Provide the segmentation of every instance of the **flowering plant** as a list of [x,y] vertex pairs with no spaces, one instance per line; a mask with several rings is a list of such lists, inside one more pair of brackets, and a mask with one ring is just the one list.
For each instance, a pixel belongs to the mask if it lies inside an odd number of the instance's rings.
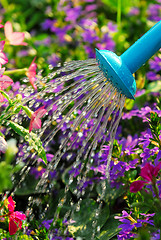
[[[161,103],[160,96],[161,86],[160,82],[161,60],[160,51],[136,73],[137,91],[135,97],[135,101],[126,99],[120,125],[116,133],[112,153],[110,147],[106,129],[107,123],[102,116],[103,112],[108,116],[106,103],[109,99],[107,92],[97,81],[97,68],[95,72],[95,83],[91,81],[93,72],[89,74],[86,79],[81,76],[81,66],[78,71],[80,75],[76,77],[73,73],[77,66],[82,64],[81,60],[95,58],[95,48],[114,51],[121,55],[124,51],[161,18],[160,0],[140,1],[112,1],[106,0],[96,1],[92,0],[20,1],[2,0],[0,4],[1,15],[0,20],[0,191],[1,195],[0,208],[1,215],[0,224],[0,236],[4,239],[58,239],[62,240],[89,239],[95,240],[114,239],[145,239],[149,240],[160,239],[161,211],[160,201],[161,133]],[[109,117],[109,122],[113,122],[113,116],[119,117],[116,112]],[[90,97],[90,86],[95,93],[94,97]],[[92,68],[87,61],[86,73]],[[89,96],[88,101],[82,102],[83,96]],[[112,161],[107,165],[109,153],[112,157]],[[25,213],[17,211],[13,199],[16,200],[17,209]],[[94,128],[96,132],[95,138],[93,134]],[[83,153],[79,151],[84,148]],[[85,84],[88,79],[89,84]],[[72,111],[75,105],[76,109]]]

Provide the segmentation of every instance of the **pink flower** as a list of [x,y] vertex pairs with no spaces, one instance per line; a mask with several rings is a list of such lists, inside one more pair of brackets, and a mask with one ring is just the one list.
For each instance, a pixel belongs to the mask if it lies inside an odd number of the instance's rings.
[[[0,79],[0,90],[3,90],[10,86],[13,82],[13,80],[9,77],[5,75],[3,77],[1,74]],[[4,100],[4,95],[3,97],[2,93],[0,93],[0,102],[3,102]],[[3,72],[4,68],[3,71],[1,68],[0,70],[2,70],[1,72],[2,73]]]
[[25,36],[25,34],[20,32],[13,32],[13,30],[11,22],[7,21],[4,26],[4,30],[5,36],[11,45],[22,45],[26,46],[28,44],[24,42],[23,43]]
[[146,163],[144,167],[141,169],[141,173],[140,174],[143,179],[148,180],[146,181],[140,180],[133,182],[130,186],[130,192],[135,192],[133,193],[140,191],[146,183],[153,183],[155,176],[156,178],[160,170],[161,166],[161,161],[156,167],[150,164],[151,163]]
[[17,230],[22,228],[22,220],[25,220],[26,218],[25,214],[23,214],[17,211],[14,212],[15,207],[15,203],[12,198],[11,195],[8,199],[8,203],[9,217],[9,231],[10,235],[14,235],[17,231]]
[[158,174],[161,167],[161,162],[155,167],[149,163],[145,163],[147,164],[141,169],[141,173],[140,174],[143,178],[149,182],[152,182],[153,181],[153,177],[157,177]]
[[41,107],[34,112],[31,117],[31,119],[29,127],[29,132],[31,132],[33,128],[36,129],[42,128],[41,127],[41,120],[40,118],[47,112],[45,108],[44,110],[44,106]]
[[34,83],[36,79],[35,75],[36,77],[36,74],[37,64],[34,62],[36,58],[34,58],[30,66],[29,67],[27,72],[26,73],[27,78],[28,77],[31,84],[36,91],[37,87]]
[[0,67],[2,67],[2,65],[7,63],[8,62],[8,58],[6,56],[3,52],[5,41],[0,41]]
[[8,199],[8,209],[10,213],[14,212],[15,206],[15,202],[13,201],[12,196],[9,196]]
[[148,183],[142,180],[137,180],[139,181],[134,181],[130,186],[130,192],[136,193],[137,192],[141,190],[145,184],[146,183]]
[[0,19],[0,28],[1,28],[5,27],[1,24],[2,21]]

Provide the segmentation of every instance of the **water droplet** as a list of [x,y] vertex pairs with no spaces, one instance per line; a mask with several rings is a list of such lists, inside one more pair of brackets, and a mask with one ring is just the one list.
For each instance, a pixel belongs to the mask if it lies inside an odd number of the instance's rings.
[[97,232],[100,232],[100,226],[97,226]]
[[83,136],[83,133],[82,132],[78,132],[78,136],[81,137]]

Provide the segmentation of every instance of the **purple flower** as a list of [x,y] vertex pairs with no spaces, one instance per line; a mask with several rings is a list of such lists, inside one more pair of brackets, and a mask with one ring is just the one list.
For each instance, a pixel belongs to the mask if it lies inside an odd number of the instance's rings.
[[117,219],[123,223],[124,224],[119,225],[118,228],[121,228],[121,231],[119,232],[118,239],[122,240],[131,238],[131,237],[135,237],[136,234],[135,234],[131,231],[136,228],[142,227],[142,224],[133,219],[131,215],[130,214],[132,213],[128,214],[124,209],[122,212],[123,215],[121,217],[117,216],[115,216],[115,219]]
[[17,54],[17,56],[22,57],[28,56],[29,52],[28,50],[20,50]]
[[130,119],[134,116],[135,116],[139,117],[143,119],[143,122],[147,122],[147,118],[148,114],[150,114],[152,111],[158,113],[159,116],[161,116],[161,110],[153,109],[148,106],[146,106],[144,107],[139,110],[139,109],[129,111],[131,112],[125,113],[124,112],[122,119]]
[[149,63],[151,71],[149,71],[146,75],[148,79],[152,81],[155,80],[159,80],[160,78],[160,74],[156,74],[161,70],[161,58],[159,56],[155,56],[154,58],[149,61]]
[[139,15],[140,11],[137,7],[132,7],[129,12],[129,14],[128,12],[129,16],[135,16]]
[[52,65],[54,68],[58,63],[59,61],[60,63],[60,57],[59,57],[54,53],[49,57],[48,58],[48,63]]
[[81,6],[78,6],[74,8],[70,8],[66,10],[66,16],[65,20],[67,21],[74,22],[75,23],[78,18],[79,18],[81,14],[82,8]]
[[54,219],[50,219],[52,220],[45,220],[42,222],[42,226],[43,224],[44,226],[48,231],[50,227],[52,222],[53,222]]
[[145,89],[139,90],[137,88],[136,94],[135,92],[135,96],[136,98],[144,94],[145,93]]
[[161,11],[161,5],[159,4],[149,4],[149,6],[147,11],[149,18],[148,16],[149,20],[156,21],[160,21],[161,19],[160,13]]
[[151,240],[160,240],[160,230],[155,231],[157,232],[152,233],[152,235]]
[[149,60],[150,68],[156,71],[157,72],[161,70],[161,58],[157,56],[154,56],[154,59]]
[[154,156],[154,153],[155,155],[158,150],[158,147],[156,147],[152,149],[146,148],[145,148],[143,153],[140,154],[140,156],[142,159],[142,163],[146,163],[148,158],[151,158],[149,157]]
[[117,25],[110,21],[109,21],[107,25],[109,30],[109,32],[116,32],[117,30]]
[[93,11],[97,9],[97,5],[95,4],[92,4],[88,5],[85,7],[85,11],[89,12],[92,11]]
[[82,166],[81,162],[77,167],[72,167],[72,168],[69,172],[69,174],[72,174],[74,178],[80,174],[81,164]]
[[150,129],[145,130],[147,131],[142,132],[140,137],[139,140],[139,145],[142,145],[143,149],[144,149],[149,145],[151,141],[150,138],[152,138],[152,135]]
[[156,72],[150,71],[146,74],[146,75],[148,79],[152,81],[155,80],[159,80],[160,79],[160,75],[155,73]]
[[154,226],[154,221],[149,218],[153,217],[155,214],[156,213],[148,214],[140,213],[140,215],[144,216],[144,219],[141,219],[137,220],[141,223],[144,223],[149,224],[153,226]]
[[95,53],[94,49],[89,46],[85,46],[86,53],[87,53],[89,58],[95,58]]
[[119,144],[122,145],[122,154],[126,153],[128,155],[134,154],[135,152],[138,148],[135,148],[138,143],[138,137],[137,135],[133,137],[129,135],[128,135],[127,139],[123,138],[122,138],[120,142],[119,140]]
[[137,234],[133,233],[133,229],[137,228],[142,227],[144,223],[154,226],[154,224],[153,220],[149,219],[155,215],[155,213],[150,214],[146,214],[140,213],[141,216],[139,217],[144,217],[143,219],[139,219],[135,220],[131,215],[131,211],[129,215],[124,209],[122,212],[122,216],[115,216],[115,219],[117,219],[124,224],[119,225],[118,228],[121,228],[121,231],[119,232],[118,239],[122,240],[127,239],[134,238],[136,235]]
[[43,30],[47,30],[51,28],[53,24],[54,21],[55,23],[55,21],[48,19],[46,19],[41,25],[41,26]]
[[94,42],[99,40],[98,36],[97,36],[95,31],[91,29],[85,29],[83,33],[82,34],[82,35],[84,42],[87,42],[91,44]]
[[39,45],[37,46],[41,45],[44,45],[49,46],[51,43],[51,38],[49,37],[46,38],[42,40],[39,40],[35,41],[35,45]]
[[82,18],[79,23],[80,26],[86,29],[90,27],[92,27],[96,26],[97,21],[93,19]]

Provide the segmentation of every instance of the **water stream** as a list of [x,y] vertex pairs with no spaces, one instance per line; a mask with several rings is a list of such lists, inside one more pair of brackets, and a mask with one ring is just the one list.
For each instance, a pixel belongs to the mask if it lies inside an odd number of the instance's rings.
[[[116,88],[112,86],[110,79],[106,79],[100,69],[95,59],[90,59],[83,61],[75,61],[67,62],[62,66],[58,66],[53,69],[49,66],[50,72],[47,76],[43,77],[40,71],[36,84],[38,89],[36,93],[31,87],[22,86],[19,91],[23,96],[23,103],[29,107],[34,111],[44,104],[47,113],[43,118],[42,127],[36,131],[41,140],[46,151],[54,155],[46,166],[46,170],[36,186],[36,191],[42,193],[49,193],[54,186],[49,186],[50,172],[58,168],[62,170],[64,166],[69,166],[74,169],[80,169],[76,179],[74,171],[69,175],[63,197],[59,201],[58,208],[63,206],[68,197],[68,193],[71,189],[72,185],[76,180],[76,186],[75,193],[77,200],[77,209],[78,211],[84,195],[89,194],[84,186],[88,178],[88,175],[94,162],[94,155],[99,152],[99,157],[101,158],[103,145],[105,144],[110,146],[107,162],[106,175],[109,179],[109,166],[111,159],[113,144],[125,101],[125,96],[118,92]],[[19,143],[20,151],[18,155],[17,162],[21,161],[25,161],[25,165],[20,174],[21,180],[15,189],[15,191],[22,185],[24,180],[29,173],[32,165],[36,164],[38,158],[35,152],[21,139]],[[96,232],[100,229],[97,225],[97,218],[101,211],[102,202],[101,200],[105,191],[102,191],[102,195],[96,201],[100,204],[96,213],[96,220],[93,224],[93,234],[90,239],[94,239]],[[29,121],[23,112],[12,117],[13,120],[26,125]],[[72,214],[74,201],[70,198],[71,209],[65,213],[64,219],[68,219]],[[56,211],[54,219],[55,223],[59,217],[59,212]],[[28,207],[31,208],[33,198]]]

